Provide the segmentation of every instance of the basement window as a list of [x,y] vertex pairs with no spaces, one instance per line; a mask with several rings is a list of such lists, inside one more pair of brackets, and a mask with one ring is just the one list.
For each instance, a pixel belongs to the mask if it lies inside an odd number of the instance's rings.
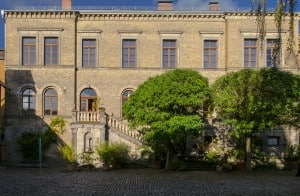
[[279,146],[279,143],[280,137],[276,136],[269,136],[267,140],[267,145],[270,146]]

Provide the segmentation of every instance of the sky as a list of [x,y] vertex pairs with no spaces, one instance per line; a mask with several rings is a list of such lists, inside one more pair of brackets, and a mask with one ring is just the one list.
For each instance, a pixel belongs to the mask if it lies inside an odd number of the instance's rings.
[[[191,10],[207,8],[210,1],[219,1],[220,6],[220,10],[239,10],[250,9],[256,4],[254,3],[260,0],[174,0],[174,8],[184,10]],[[135,6],[140,7],[155,8],[156,6],[157,0],[72,0],[72,6],[78,8],[83,9],[89,6],[96,7],[106,6],[113,7],[131,7]],[[20,9],[20,7],[29,6],[27,7],[39,6],[37,7],[52,6],[61,6],[61,0],[0,0],[0,10],[7,10]],[[5,49],[4,42],[4,20],[0,15],[0,49]],[[271,9],[275,8],[277,0],[266,0],[267,4],[267,7]]]

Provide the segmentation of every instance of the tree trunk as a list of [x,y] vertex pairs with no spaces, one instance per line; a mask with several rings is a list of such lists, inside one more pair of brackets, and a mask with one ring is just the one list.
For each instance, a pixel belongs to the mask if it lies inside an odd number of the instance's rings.
[[167,151],[167,154],[165,166],[165,170],[169,170],[170,168],[170,162],[171,164],[170,156],[171,158],[170,153],[171,155],[169,148]]
[[247,136],[246,139],[246,147],[245,145],[246,149],[245,147],[246,151],[246,171],[251,171],[251,136]]

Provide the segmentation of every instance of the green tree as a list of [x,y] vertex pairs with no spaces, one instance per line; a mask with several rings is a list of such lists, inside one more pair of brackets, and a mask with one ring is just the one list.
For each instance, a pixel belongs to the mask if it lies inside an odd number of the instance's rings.
[[247,170],[251,170],[251,136],[255,133],[261,132],[270,129],[274,128],[279,125],[287,124],[293,124],[299,127],[300,103],[299,97],[300,93],[300,77],[291,73],[282,71],[276,68],[267,68],[259,70],[246,69],[236,72],[229,73],[226,75],[216,80],[212,87],[212,95],[215,106],[218,110],[218,116],[222,118],[227,123],[233,125],[232,134],[238,138],[242,136],[247,139],[245,142]]
[[124,116],[129,122],[130,128],[138,128],[143,131],[145,144],[151,147],[154,151],[156,155],[160,155],[166,160],[165,169],[169,169],[170,167],[171,156],[179,151],[180,147],[184,146],[186,139],[189,135],[196,135],[200,133],[204,124],[200,114],[200,110],[204,102],[209,99],[209,88],[207,79],[202,76],[197,72],[192,70],[178,70],[167,71],[166,73],[151,78],[138,87],[138,88],[130,97],[123,107]]

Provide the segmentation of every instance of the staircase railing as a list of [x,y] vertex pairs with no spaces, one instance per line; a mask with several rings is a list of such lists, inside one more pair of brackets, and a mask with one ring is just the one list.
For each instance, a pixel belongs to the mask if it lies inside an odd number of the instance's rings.
[[108,116],[108,125],[113,128],[114,128],[119,131],[139,141],[139,142],[143,142],[142,133],[138,130],[134,129],[130,129],[128,123],[125,121],[118,119],[114,118],[111,114],[111,116]]

